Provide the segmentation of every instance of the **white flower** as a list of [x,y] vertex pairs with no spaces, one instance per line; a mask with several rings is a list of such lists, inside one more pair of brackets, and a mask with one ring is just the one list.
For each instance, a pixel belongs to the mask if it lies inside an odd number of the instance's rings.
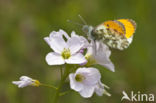
[[[79,51],[86,45],[84,40],[75,34],[75,32],[72,32],[71,37],[69,37],[67,33],[65,31],[61,30],[57,31],[59,32],[55,32],[55,31],[51,33],[49,37],[45,37],[44,39],[49,45],[53,50],[55,52],[51,52],[47,54],[46,59],[47,63],[50,65],[60,65],[65,63],[72,64],[80,64],[86,62],[86,60],[84,56]],[[65,37],[66,41],[64,40],[63,36]]]
[[40,84],[41,83],[37,80],[35,80],[29,77],[25,76],[21,76],[20,79],[20,81],[13,81],[12,83],[16,85],[18,85],[19,88],[24,88],[22,87],[31,86],[29,85],[33,86],[37,86],[37,88]]
[[[101,76],[99,71],[95,68],[80,68],[78,69],[77,69],[76,73],[71,73],[69,76],[70,81],[70,85],[71,89],[75,90],[75,91],[79,92],[82,97],[87,98],[91,97],[95,91],[99,96],[103,96],[102,95],[105,91],[103,86],[101,86],[102,83],[101,82],[100,80]],[[100,86],[99,83],[100,83],[101,83]]]
[[85,56],[88,61],[87,65],[95,64],[99,64],[105,67],[114,72],[115,71],[114,66],[114,65],[109,58],[111,54],[111,52],[107,46],[107,44],[106,46],[103,42],[99,41],[94,41],[96,42],[92,41],[91,42],[91,46],[88,47],[88,50]]
[[74,31],[71,33],[71,37],[77,37],[82,44],[83,44],[83,48],[80,49],[85,49],[86,48],[90,45],[88,41],[85,37],[77,35],[76,34]]

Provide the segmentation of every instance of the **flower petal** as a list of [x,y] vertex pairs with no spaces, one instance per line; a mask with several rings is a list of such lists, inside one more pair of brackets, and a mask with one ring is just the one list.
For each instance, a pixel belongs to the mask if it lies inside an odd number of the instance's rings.
[[28,86],[28,84],[23,82],[24,81],[13,81],[12,83],[16,85],[20,88],[22,88]]
[[95,44],[95,49],[96,47],[94,54],[94,58],[96,59],[97,63],[105,67],[114,72],[115,71],[114,66],[110,59],[109,58],[111,54],[111,52],[108,47],[108,46],[104,44],[104,43],[100,41],[96,41]]
[[16,85],[18,85],[19,88],[22,88],[32,84],[32,82],[30,81],[13,81],[12,83]]
[[109,63],[99,62],[99,64],[105,67],[110,70],[110,71],[115,72],[115,68],[113,63],[110,61],[107,62]]
[[76,91],[81,91],[83,88],[83,84],[80,83],[75,81],[75,77],[74,73],[70,73],[72,74],[69,74],[70,85],[71,89],[75,90]]
[[49,36],[50,37],[45,37],[44,39],[49,46],[51,45],[51,38],[58,36],[62,37],[62,36],[59,32],[53,31],[52,31]]
[[50,46],[51,42],[50,44],[50,40],[49,37],[45,37],[44,39],[49,46]]
[[75,31],[72,31],[71,33],[71,37],[78,37],[78,35],[76,35]]
[[84,85],[83,91],[82,89],[80,92],[79,92],[82,97],[87,98],[91,97],[93,95],[95,87],[94,86]]
[[99,71],[97,70],[99,69],[93,68],[89,67],[91,68],[84,68],[86,67],[77,69],[76,74],[81,74],[85,77],[85,81],[84,79],[83,82],[85,85],[96,85],[100,79],[101,77],[101,75]]
[[12,83],[16,85],[18,85],[23,81],[13,81]]
[[20,79],[22,81],[32,81],[32,78],[31,78],[27,76],[21,76]]
[[62,37],[57,36],[52,38],[51,37],[50,47],[57,53],[61,54],[61,53],[65,47],[66,49],[67,47],[67,45],[65,41]]
[[65,63],[64,59],[61,57],[61,55],[54,52],[49,52],[51,53],[48,53],[46,57],[46,61],[48,64],[49,65],[60,65]]
[[52,37],[58,36],[62,37],[62,34],[58,32],[54,31],[52,31],[49,36],[49,38],[54,38]]
[[62,31],[63,33],[62,29],[60,32],[54,32],[56,31],[51,32],[49,37],[45,37],[44,39],[47,43],[55,52],[60,53],[64,50],[63,49],[67,47],[67,45],[65,41],[62,36],[63,36]]
[[77,38],[79,42],[80,42],[82,46],[81,49],[82,49],[86,48],[90,45],[88,41],[85,37],[77,35],[76,35],[75,31],[72,31],[71,36],[71,38]]
[[67,62],[65,63],[72,64],[81,64],[85,62],[87,62],[85,58],[81,53],[76,53],[78,54],[71,55],[71,57],[70,58],[65,60]]
[[17,86],[20,88],[21,88],[31,85],[33,83],[30,81],[20,81],[21,83]]
[[65,36],[66,39],[70,39],[69,35],[63,30],[61,29],[60,28],[59,33],[63,35],[61,36]]
[[75,37],[71,37],[67,42],[67,44],[71,52],[71,54],[75,54],[77,52],[83,47],[83,43],[80,41],[78,37],[74,36]]

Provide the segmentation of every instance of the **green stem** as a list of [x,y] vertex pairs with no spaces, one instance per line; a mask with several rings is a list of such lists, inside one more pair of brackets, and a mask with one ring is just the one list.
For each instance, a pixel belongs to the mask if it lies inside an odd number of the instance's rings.
[[40,83],[40,86],[43,86],[55,89],[57,90],[58,88],[52,85]]
[[56,89],[56,93],[54,97],[54,102],[52,103],[57,103],[60,95],[59,95],[62,87],[65,81],[68,76],[70,68],[69,66],[66,66],[64,73],[62,76],[62,77],[57,90]]
[[64,92],[63,92],[58,95],[61,96],[62,96],[72,91],[73,90],[69,90]]
[[60,67],[60,71],[61,79],[62,80],[63,73],[63,69],[61,65]]

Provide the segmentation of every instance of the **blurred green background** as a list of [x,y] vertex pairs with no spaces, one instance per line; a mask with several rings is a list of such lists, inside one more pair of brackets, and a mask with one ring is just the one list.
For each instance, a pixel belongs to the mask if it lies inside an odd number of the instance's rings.
[[[129,48],[123,51],[120,51],[112,49],[112,53],[111,58],[114,64],[117,72],[113,73],[102,67],[99,69],[102,75],[102,82],[106,84],[111,88],[108,91],[113,95],[110,97],[105,96],[99,97],[95,95],[89,99],[84,99],[77,93],[73,91],[64,96],[60,97],[60,103],[121,103],[122,91],[125,90],[129,95],[131,91],[145,93],[150,94],[148,93],[156,94],[156,34],[156,0],[0,0],[0,103],[51,103],[55,92],[56,91],[50,88],[40,87],[28,87],[21,89],[11,83],[14,80],[18,80],[20,76],[25,75],[39,80],[42,82],[50,84],[58,85],[60,79],[59,74],[59,70],[55,67],[48,66],[45,60],[45,55],[52,50],[49,47],[43,39],[46,35],[47,37],[51,31],[56,30],[63,29],[69,33],[74,29],[78,34],[82,35],[81,27],[66,22],[68,18],[74,21],[81,22],[77,15],[79,14],[84,17],[88,24],[95,26],[107,20],[112,20],[122,18],[130,18],[135,20],[137,24],[137,29],[132,43]],[[63,90],[69,90],[69,84],[68,82],[64,85]]]

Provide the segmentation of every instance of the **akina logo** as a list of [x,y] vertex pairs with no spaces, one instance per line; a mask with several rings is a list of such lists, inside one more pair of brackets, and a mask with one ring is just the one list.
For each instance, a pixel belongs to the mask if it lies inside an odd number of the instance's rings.
[[136,93],[133,91],[132,90],[129,96],[124,90],[122,93],[123,95],[121,99],[121,101],[126,100],[130,101],[134,102],[132,101],[146,102],[154,102],[155,100],[155,95],[151,93],[152,94],[148,94],[142,93],[139,91]]

